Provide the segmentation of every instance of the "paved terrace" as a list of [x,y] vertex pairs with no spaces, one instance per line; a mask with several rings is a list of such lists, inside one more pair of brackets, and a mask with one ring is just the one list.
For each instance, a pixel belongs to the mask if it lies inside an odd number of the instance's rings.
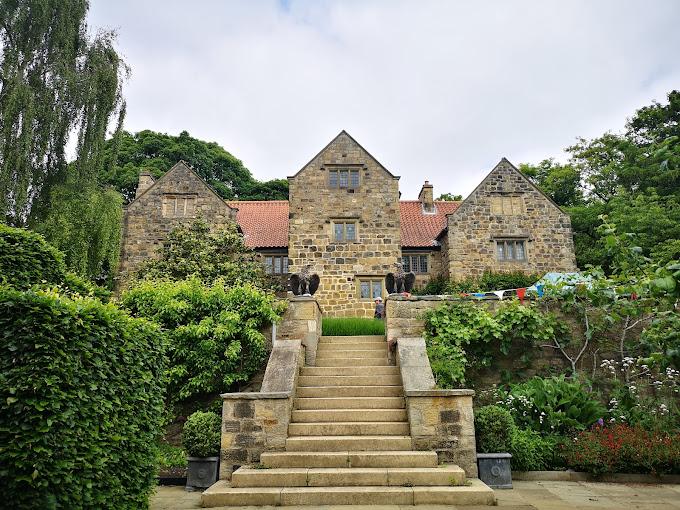
[[[590,510],[604,508],[623,510],[635,509],[646,510],[680,510],[680,484],[672,485],[620,483],[572,482],[556,481],[513,481],[513,490],[495,490],[498,506],[515,510]],[[200,509],[201,493],[185,492],[184,487],[158,487],[151,501],[151,510],[171,510]],[[487,506],[450,506],[432,505],[406,506],[390,505],[386,500],[385,505],[373,506],[352,506],[284,507],[291,510],[310,510],[314,508],[329,510],[412,510],[416,508],[420,510],[479,510],[492,508]],[[283,507],[223,507],[221,508],[239,509],[278,510]]]

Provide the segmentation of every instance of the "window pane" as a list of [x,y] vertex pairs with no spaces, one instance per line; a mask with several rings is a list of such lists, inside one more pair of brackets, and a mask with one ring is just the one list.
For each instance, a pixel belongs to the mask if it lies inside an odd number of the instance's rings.
[[329,172],[329,183],[330,187],[338,187],[338,172],[334,170],[333,170]]
[[505,260],[505,243],[503,242],[497,242],[497,254],[498,260]]
[[506,250],[507,260],[514,260],[514,251],[515,243],[513,242],[507,242],[506,245]]
[[414,273],[419,271],[419,267],[418,263],[419,261],[419,257],[417,256],[412,256],[411,259],[411,271],[415,272]]
[[351,240],[355,240],[355,224],[353,223],[347,223],[346,222],[345,227],[346,240],[350,241]]
[[410,257],[408,256],[406,256],[402,258],[402,260],[403,270],[406,272],[410,272]]
[[371,295],[370,282],[366,281],[365,282],[361,282],[361,298],[363,299],[367,299],[371,297]]
[[340,173],[340,187],[348,187],[348,171],[346,170],[341,170]]
[[382,283],[379,281],[373,281],[372,284],[372,290],[373,290],[372,294],[372,298],[374,299],[378,297],[381,297],[382,291]]
[[288,274],[288,258],[289,257],[285,256],[283,258],[283,274]]
[[420,272],[423,273],[427,273],[428,271],[428,260],[427,256],[420,256]]
[[525,242],[521,241],[516,243],[516,256],[517,260],[524,260],[525,258],[524,247],[524,243]]
[[281,274],[281,261],[282,263],[281,257],[275,257],[274,260],[274,273],[277,274]]
[[271,274],[273,271],[273,260],[271,256],[267,256],[269,257],[265,257],[265,264],[266,274]]
[[342,241],[344,237],[344,224],[342,223],[336,223],[334,226],[334,240],[338,241]]
[[359,172],[356,170],[352,170],[351,173],[351,179],[350,183],[352,187],[358,187],[359,185]]

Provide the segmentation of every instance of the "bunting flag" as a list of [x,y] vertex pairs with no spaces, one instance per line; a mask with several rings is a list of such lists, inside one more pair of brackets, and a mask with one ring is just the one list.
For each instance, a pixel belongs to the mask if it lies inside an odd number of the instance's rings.
[[460,296],[462,297],[464,297],[468,294],[464,293],[461,293]]
[[541,296],[542,298],[543,292],[544,294],[543,289],[544,285],[537,285],[537,292],[540,298]]
[[504,290],[500,290],[498,291],[493,291],[493,295],[494,293],[501,301],[503,298],[503,296],[505,292]]
[[517,294],[519,298],[520,302],[523,302],[525,296],[526,288],[521,288],[519,289],[515,289],[515,291]]
[[478,297],[483,297],[487,294],[485,293],[476,293],[475,296]]

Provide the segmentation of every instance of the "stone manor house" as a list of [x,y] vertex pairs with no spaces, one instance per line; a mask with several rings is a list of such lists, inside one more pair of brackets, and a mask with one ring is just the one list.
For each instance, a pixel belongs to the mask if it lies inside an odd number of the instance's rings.
[[224,201],[181,161],[155,182],[148,171],[141,171],[136,199],[125,207],[119,273],[131,270],[142,260],[152,257],[175,222],[189,220],[200,214],[215,229],[227,222],[237,222],[245,237],[246,245],[252,247],[268,272],[287,280],[289,273],[299,272],[306,263],[321,277],[320,287],[315,296],[326,316],[372,316],[375,296],[386,296],[384,278],[398,260],[417,275],[416,285],[423,285],[433,276],[462,278],[492,270],[497,272],[521,270],[527,273],[569,272],[577,270],[570,217],[504,158],[463,202],[434,201],[433,186],[426,180],[417,200],[400,200],[399,177],[392,174],[347,133],[343,131],[292,177],[288,177],[290,189],[288,201]]

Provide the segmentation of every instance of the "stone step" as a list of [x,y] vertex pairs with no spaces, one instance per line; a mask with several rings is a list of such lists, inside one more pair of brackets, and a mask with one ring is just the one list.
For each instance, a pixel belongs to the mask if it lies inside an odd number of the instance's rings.
[[264,466],[273,468],[284,467],[334,467],[339,468],[343,467],[358,468],[366,467],[371,468],[436,468],[438,460],[436,452],[432,451],[339,451],[337,452],[263,452],[260,457],[260,463]]
[[409,435],[410,431],[408,422],[327,422],[305,423],[289,423],[289,437],[304,436],[375,436],[379,435],[384,436],[390,435],[403,436]]
[[382,386],[360,386],[326,386],[314,387],[316,386],[302,387],[298,386],[296,393],[298,397],[371,397],[400,396],[403,395],[403,387],[400,385]]
[[470,479],[471,486],[437,486],[433,487],[423,486],[405,487],[383,486],[319,487],[246,487],[242,488],[230,487],[228,481],[221,480],[203,492],[201,506],[206,507],[233,506],[276,506],[319,505],[383,505],[387,503],[391,505],[418,505],[422,504],[463,506],[470,505],[491,505],[494,498],[494,491],[477,479]]
[[334,367],[330,366],[326,367],[314,366],[316,367],[304,367],[302,370],[301,375],[308,376],[336,376],[369,375],[400,375],[399,367],[393,366],[362,366],[340,367]]
[[327,350],[318,348],[316,357],[317,361],[320,359],[336,359],[359,358],[387,358],[386,352],[373,350]]
[[336,342],[334,343],[319,343],[317,347],[318,351],[326,351],[341,350],[354,351],[363,350],[381,352],[386,351],[386,343],[384,342],[345,343]]
[[374,436],[311,436],[289,437],[286,440],[286,451],[347,451],[351,450],[358,451],[379,451],[410,450],[412,446],[411,436]]
[[404,397],[329,397],[327,398],[297,398],[294,403],[294,409],[312,409],[316,410],[327,409],[401,409],[405,407]]
[[382,343],[386,342],[386,336],[382,335],[368,335],[364,336],[320,336],[319,343],[365,343]]
[[324,410],[293,410],[291,420],[294,423],[336,422],[358,422],[362,421],[379,422],[398,422],[407,420],[406,409],[326,409]]
[[377,367],[382,366],[388,366],[388,361],[386,357],[374,358],[361,358],[353,357],[351,358],[323,358],[321,359],[317,358],[315,362],[316,367],[348,367],[371,366]]
[[357,486],[448,486],[465,485],[466,480],[464,471],[460,467],[453,465],[430,468],[279,468],[265,469],[241,468],[233,473],[231,487],[334,487]]
[[400,375],[371,375],[349,376],[308,376],[304,375],[299,377],[298,382],[298,387],[316,387],[339,386],[400,386],[402,383]]

